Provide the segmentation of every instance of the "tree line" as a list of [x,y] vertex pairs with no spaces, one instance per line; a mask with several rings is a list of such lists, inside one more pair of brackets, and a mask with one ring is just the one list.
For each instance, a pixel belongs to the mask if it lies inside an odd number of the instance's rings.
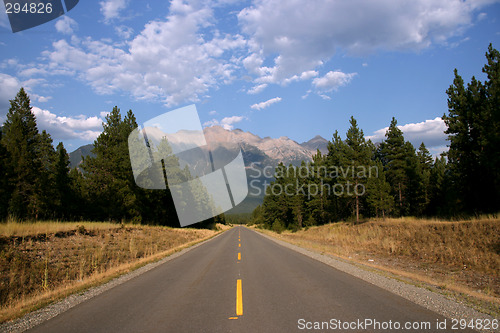
[[304,162],[299,166],[279,164],[275,171],[274,180],[267,188],[263,203],[253,211],[253,222],[275,230],[292,229],[344,220],[358,221],[367,217],[433,216],[450,217],[460,215],[496,214],[500,207],[500,92],[500,54],[490,43],[486,57],[487,61],[482,70],[487,79],[484,83],[473,77],[466,86],[455,68],[453,83],[446,92],[448,96],[448,114],[443,115],[449,142],[449,150],[434,160],[423,142],[417,149],[405,139],[403,133],[397,126],[397,120],[393,118],[382,142],[376,145],[365,138],[355,119],[351,117],[350,126],[343,140],[336,130],[328,146],[328,152],[325,156],[318,151],[311,162]]
[[[49,133],[38,130],[36,118],[31,109],[30,98],[22,87],[15,98],[11,100],[7,118],[0,131],[0,221],[10,217],[15,220],[83,220],[127,222],[162,225],[176,227],[179,223],[172,198],[168,190],[147,190],[136,185],[131,167],[128,145],[128,137],[137,126],[136,118],[130,109],[123,118],[119,108],[115,106],[103,123],[103,131],[94,142],[93,156],[84,157],[78,168],[70,168],[68,153],[61,142],[54,148],[53,141]],[[211,227],[215,222],[224,223],[224,216],[222,215],[194,225],[200,227]],[[169,155],[169,160],[176,158]]]

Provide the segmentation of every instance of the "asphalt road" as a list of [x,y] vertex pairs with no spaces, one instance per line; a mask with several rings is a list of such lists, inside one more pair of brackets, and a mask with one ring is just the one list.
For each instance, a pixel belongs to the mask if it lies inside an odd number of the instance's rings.
[[[447,332],[436,328],[437,322],[443,322],[445,318],[396,295],[279,245],[251,230],[238,226],[185,254],[109,290],[33,328],[28,332],[122,332],[291,332],[295,331],[380,332]],[[397,323],[404,327],[407,323],[420,326],[414,330],[395,330]],[[428,330],[423,327],[427,322],[431,325]],[[370,319],[373,324],[368,326]]]

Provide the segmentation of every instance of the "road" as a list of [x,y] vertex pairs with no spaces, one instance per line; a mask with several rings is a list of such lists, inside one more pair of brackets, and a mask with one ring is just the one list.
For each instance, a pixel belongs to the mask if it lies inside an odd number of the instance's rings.
[[[333,330],[347,332],[369,332],[378,331],[372,326],[357,326],[359,321],[374,320],[380,325],[413,324],[429,322],[432,326],[430,330],[418,329],[414,332],[436,332],[436,322],[446,320],[439,315],[398,296],[282,246],[245,227],[236,227],[185,254],[109,290],[33,328],[28,332],[93,332],[265,332],[322,331],[306,329],[325,322],[332,328],[340,326],[339,320],[352,325],[350,330]],[[389,329],[382,332],[399,331]]]

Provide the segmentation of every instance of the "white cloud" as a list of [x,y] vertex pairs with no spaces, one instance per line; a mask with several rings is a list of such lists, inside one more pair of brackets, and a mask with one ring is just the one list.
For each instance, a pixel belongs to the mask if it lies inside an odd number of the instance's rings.
[[207,127],[216,126],[220,126],[227,130],[231,130],[234,128],[234,124],[243,121],[241,120],[248,119],[244,116],[232,116],[230,117],[226,117],[219,121],[215,119],[213,119],[204,123],[203,125]]
[[39,130],[45,130],[51,134],[52,138],[56,140],[79,139],[89,141],[95,140],[102,131],[102,119],[98,117],[89,117],[82,115],[75,117],[70,117],[58,116],[47,110],[44,110],[37,107],[33,107],[32,110],[36,117]]
[[309,80],[310,79],[317,76],[319,74],[317,71],[312,70],[303,72],[299,75],[293,75],[292,77],[284,79],[282,82],[283,85],[286,85],[292,82],[299,81]]
[[242,121],[242,120],[247,119],[243,116],[234,116],[230,117],[226,117],[222,119],[220,123],[223,128],[228,130],[232,130],[234,128],[234,124],[235,124]]
[[9,100],[11,100],[15,98],[21,87],[24,87],[29,96],[31,101],[36,101],[42,103],[48,102],[53,97],[49,96],[43,96],[33,92],[36,86],[46,82],[46,79],[37,79],[33,78],[22,81],[15,77],[4,73],[0,73],[0,118],[4,120],[4,117],[7,113],[10,106]]
[[481,12],[483,13],[479,13],[477,16],[477,20],[480,21],[481,21],[487,17],[487,13]]
[[220,125],[220,123],[218,120],[214,119],[211,119],[213,120],[205,121],[207,122],[203,123],[203,126],[208,127],[216,126]]
[[441,153],[447,152],[449,149],[449,147],[445,145],[440,145],[442,146],[431,147],[427,147],[431,155],[435,158],[440,157]]
[[212,39],[205,39],[198,31],[206,27],[213,17],[212,10],[204,7],[198,8],[182,6],[178,1],[173,1],[167,21],[153,21],[145,25],[141,33],[127,43],[128,48],[124,50],[108,42],[94,40],[87,38],[78,43],[70,43],[62,39],[53,43],[53,50],[44,52],[44,56],[49,60],[48,68],[57,68],[67,73],[72,73],[88,83],[98,94],[109,94],[121,91],[129,92],[136,99],[159,100],[169,106],[173,106],[183,102],[196,102],[212,88],[231,82],[236,65],[226,58],[225,52],[245,47],[246,42],[240,35],[222,35],[215,30]]
[[251,105],[251,107],[252,109],[261,110],[266,108],[275,103],[277,103],[281,101],[283,99],[279,97],[276,97],[263,102],[258,103]]
[[127,27],[127,26],[122,25],[120,26],[115,27],[115,31],[119,37],[123,38],[123,39],[127,40],[131,38],[134,32],[134,31],[131,27]]
[[209,111],[209,115],[216,115],[217,113],[217,111],[213,110],[211,111]]
[[263,91],[268,85],[266,84],[261,84],[253,87],[246,92],[249,94],[257,94]]
[[28,94],[30,95],[31,100],[35,100],[40,103],[44,103],[49,101],[49,100],[53,98],[50,96],[43,96],[36,94],[32,93]]
[[21,86],[20,81],[16,78],[7,74],[0,73],[0,117],[4,117],[7,113],[10,106],[9,100],[14,99]]
[[443,133],[447,128],[444,122],[439,116],[434,119],[430,120],[426,120],[423,122],[406,124],[399,127],[403,132],[405,136],[406,140],[410,141],[417,146],[423,141],[430,147],[434,147],[441,144],[441,145],[445,143],[446,139],[446,134]]
[[300,80],[306,80],[315,77],[319,74],[317,71],[310,70],[303,72],[300,76]]
[[332,71],[328,72],[325,76],[319,78],[315,78],[312,82],[316,89],[323,92],[330,92],[337,89],[350,83],[350,82],[357,73],[344,73],[340,71],[336,70],[337,71]]
[[[392,0],[356,0],[350,1],[318,0],[305,2],[301,0],[270,0],[266,1],[256,1],[254,5],[244,9],[237,15],[243,32],[250,38],[251,54],[244,59],[245,68],[251,73],[257,76],[256,83],[282,83],[303,72],[312,70],[330,60],[339,48],[350,54],[364,55],[379,51],[417,51],[425,48],[434,43],[443,43],[449,38],[463,33],[464,29],[471,26],[477,11],[496,0],[401,0],[396,2]],[[272,65],[263,66],[267,59]]]
[[113,19],[117,18],[120,16],[120,12],[126,8],[128,6],[129,0],[105,0],[107,1],[102,1],[99,3],[101,8],[101,13],[103,14],[105,21],[109,21]]
[[262,56],[256,53],[253,53],[243,59],[243,64],[247,71],[252,74],[262,75],[264,70],[263,69],[262,65],[264,60]]
[[74,31],[78,26],[77,22],[68,16],[67,15],[63,15],[60,19],[58,19],[55,25],[56,30],[61,33],[69,35],[73,34]]
[[[447,150],[446,141],[447,136],[444,132],[447,128],[444,122],[440,117],[436,117],[435,119],[427,120],[417,123],[411,123],[403,125],[398,125],[398,128],[402,130],[406,141],[410,141],[417,149],[422,141],[430,151],[435,155],[437,155],[441,152]],[[374,142],[382,142],[385,138],[385,134],[389,127],[385,127],[385,128],[375,131],[372,136],[368,136],[365,138],[370,139]]]
[[[325,94],[351,82],[354,73],[344,73],[323,67],[340,50],[347,54],[367,54],[379,51],[417,51],[436,43],[447,45],[447,39],[459,35],[474,22],[485,6],[497,0],[400,0],[396,6],[393,0],[355,0],[351,1],[329,0],[302,1],[298,0],[258,0],[238,13],[229,12],[229,15],[237,15],[239,33],[225,34],[217,20],[215,7],[234,4],[237,0],[171,0],[167,17],[148,22],[141,31],[134,32],[131,28],[119,25],[113,29],[122,40],[119,45],[110,40],[100,40],[71,38],[71,42],[60,40],[53,43],[52,49],[43,53],[47,62],[22,68],[24,75],[73,75],[86,82],[99,94],[126,93],[137,99],[160,101],[170,107],[182,103],[197,102],[206,97],[210,90],[232,82],[235,77],[250,75],[254,86],[246,92],[250,94],[258,93],[271,84],[284,85],[300,81],[311,81],[313,90],[324,98],[330,98]],[[130,0],[101,0],[99,4],[106,22],[118,18],[130,4]],[[69,33],[75,27],[62,24],[68,19],[60,19],[58,30]]]

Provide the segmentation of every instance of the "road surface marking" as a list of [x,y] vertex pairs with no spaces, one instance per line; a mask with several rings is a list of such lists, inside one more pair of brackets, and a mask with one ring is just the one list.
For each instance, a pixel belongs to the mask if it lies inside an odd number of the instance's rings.
[[238,317],[230,317],[227,319],[233,320],[238,319]]
[[236,315],[239,316],[243,315],[242,293],[242,284],[241,279],[238,279],[237,282],[236,301]]
[[238,253],[238,260],[241,260],[241,253]]
[[241,244],[238,244],[238,247],[241,247]]

